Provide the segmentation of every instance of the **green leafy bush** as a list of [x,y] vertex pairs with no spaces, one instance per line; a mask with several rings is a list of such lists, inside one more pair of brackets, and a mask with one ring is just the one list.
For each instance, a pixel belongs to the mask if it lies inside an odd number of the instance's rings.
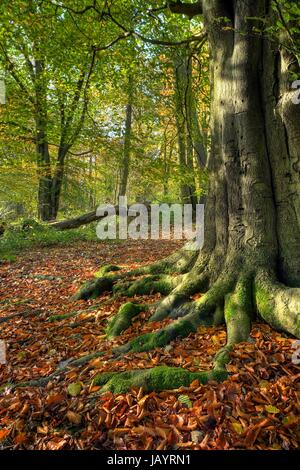
[[25,223],[9,227],[0,238],[0,260],[14,261],[17,255],[24,251],[35,247],[56,246],[65,246],[80,241],[98,241],[96,233],[96,224],[91,224],[75,229],[63,231],[58,231],[48,226],[38,223],[34,221],[34,223]]

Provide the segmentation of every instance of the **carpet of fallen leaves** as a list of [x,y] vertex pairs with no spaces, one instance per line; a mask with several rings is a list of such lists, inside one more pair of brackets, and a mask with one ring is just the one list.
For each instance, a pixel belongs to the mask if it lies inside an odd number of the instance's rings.
[[[111,348],[127,341],[135,335],[158,329],[169,321],[150,324],[146,322],[148,313],[141,313],[130,329],[117,340],[109,342],[105,339],[104,331],[107,320],[126,299],[110,300],[109,295],[87,302],[82,301],[72,302],[69,298],[85,280],[92,278],[95,271],[105,264],[118,264],[127,269],[145,264],[165,256],[178,247],[178,242],[159,240],[155,241],[129,241],[122,243],[84,243],[61,248],[44,248],[25,253],[14,263],[5,263],[0,266],[0,338],[7,343],[7,365],[0,365],[0,449],[38,449],[45,450],[72,449],[158,449],[266,449],[283,450],[299,448],[300,368],[292,362],[294,340],[262,324],[254,323],[250,340],[235,347],[229,366],[230,378],[221,384],[212,382],[203,387],[196,381],[187,388],[147,394],[141,389],[134,389],[129,393],[117,396],[107,393],[101,395],[101,388],[92,385],[92,378],[100,372],[152,367],[158,365],[178,366],[194,371],[209,369],[215,352],[227,341],[224,327],[202,328],[184,340],[177,340],[165,348],[145,353],[129,354],[120,360],[112,360]],[[72,358],[78,358],[96,351],[104,351],[105,355],[79,367],[72,367],[66,373],[56,377],[44,387],[11,388],[3,385],[45,377]],[[74,312],[78,314],[61,321],[49,321],[50,316]],[[137,300],[152,303],[159,301],[159,295],[151,295]]]

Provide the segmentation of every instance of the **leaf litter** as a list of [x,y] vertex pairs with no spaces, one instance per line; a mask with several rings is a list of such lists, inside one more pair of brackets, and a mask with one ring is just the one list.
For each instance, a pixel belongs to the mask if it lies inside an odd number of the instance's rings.
[[[179,246],[178,242],[159,240],[154,241],[128,241],[124,243],[83,243],[68,247],[47,248],[25,252],[14,264],[4,263],[0,268],[0,318],[7,318],[1,325],[0,339],[6,342],[8,363],[0,366],[0,449],[37,449],[41,450],[98,449],[133,450],[137,449],[164,450],[180,449],[191,450],[239,449],[276,450],[299,449],[300,435],[299,419],[300,403],[300,366],[292,363],[293,338],[273,330],[266,324],[254,323],[249,341],[235,346],[228,369],[229,379],[220,384],[212,382],[204,386],[195,381],[189,386],[170,391],[145,393],[142,389],[134,389],[123,395],[101,394],[101,387],[93,385],[93,377],[102,372],[154,367],[159,364],[186,368],[191,371],[207,370],[211,367],[213,356],[226,342],[225,327],[199,328],[197,333],[173,342],[165,348],[148,352],[129,354],[112,361],[111,348],[126,342],[135,336],[160,328],[171,320],[148,324],[149,311],[140,314],[129,329],[111,343],[105,339],[105,329],[107,321],[127,298],[111,299],[107,294],[95,300],[71,302],[70,297],[84,281],[93,277],[95,271],[105,264],[119,264],[126,270],[152,262],[169,254]],[[12,384],[48,376],[61,366],[96,351],[103,351],[104,355],[78,367],[70,367],[66,374],[57,375],[43,387],[11,388]],[[161,296],[157,294],[134,299],[149,304],[157,302]],[[48,321],[51,316],[69,314],[71,311],[79,314],[57,321]]]

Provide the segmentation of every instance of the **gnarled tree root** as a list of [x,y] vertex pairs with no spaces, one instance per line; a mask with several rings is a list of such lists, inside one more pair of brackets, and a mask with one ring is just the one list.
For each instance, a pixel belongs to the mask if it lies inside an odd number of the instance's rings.
[[[92,298],[97,298],[105,292],[111,292],[114,286],[117,282],[139,276],[146,275],[173,274],[182,274],[188,272],[195,263],[198,256],[198,250],[187,249],[184,247],[166,258],[150,265],[135,269],[125,273],[119,272],[122,269],[118,266],[110,265],[102,267],[95,275],[95,279],[84,284],[82,288],[71,298],[74,300],[86,300]],[[156,288],[159,293],[161,288],[164,293],[169,293],[167,287],[157,285]],[[169,291],[173,289],[175,285],[170,285]]]
[[278,282],[272,272],[265,270],[259,270],[256,275],[254,281],[254,294],[257,311],[262,319],[275,329],[284,331],[300,339],[300,288],[290,288]]
[[[227,330],[227,344],[219,350],[214,359],[212,371],[192,372],[184,369],[162,366],[151,369],[106,373],[97,376],[94,382],[101,386],[101,393],[110,390],[116,393],[123,393],[135,386],[142,387],[147,391],[177,388],[181,386],[188,386],[192,381],[197,379],[201,383],[206,383],[210,380],[216,380],[221,381],[227,377],[226,365],[230,360],[230,354],[235,344],[248,340],[254,315],[258,315],[272,326],[300,338],[299,322],[300,300],[300,288],[289,288],[277,282],[273,273],[260,268],[247,268],[247,264],[231,264],[224,268],[218,279],[199,300],[192,302],[186,302],[187,296],[183,294],[181,301],[177,298],[178,304],[167,315],[177,319],[165,327],[155,332],[142,335],[134,339],[128,343],[113,350],[114,357],[119,357],[124,354],[146,351],[165,346],[178,337],[182,338],[186,337],[191,333],[197,332],[197,328],[202,325],[213,325],[225,321]],[[109,326],[107,332],[113,337],[123,331],[132,320],[144,307],[130,303],[122,307]],[[63,373],[71,367],[78,366],[104,353],[95,353],[69,363],[59,368],[48,377],[14,386],[40,386],[45,384],[55,376]],[[194,292],[199,277],[187,292]],[[187,277],[183,276],[180,284],[185,285]]]
[[119,347],[114,350],[114,354],[118,356],[131,351],[136,352],[148,351],[157,347],[163,347],[178,337],[184,338],[190,334],[196,332],[199,326],[210,326],[214,324],[215,320],[215,312],[219,304],[224,300],[225,296],[231,289],[234,280],[233,276],[229,276],[224,279],[220,279],[201,299],[195,302],[186,303],[179,307],[172,313],[176,317],[181,317],[164,328],[155,332],[146,334],[138,337],[126,344]]
[[108,338],[113,338],[119,335],[124,331],[131,326],[133,319],[141,312],[146,310],[148,306],[143,306],[135,304],[131,302],[127,302],[121,306],[117,314],[113,316],[113,318],[109,322],[106,331]]
[[144,370],[133,370],[117,373],[119,372],[106,373],[96,376],[93,383],[100,386],[102,393],[110,391],[116,394],[125,393],[133,387],[142,387],[146,392],[151,391],[158,391],[176,389],[182,386],[188,387],[194,380],[198,380],[202,384],[206,384],[209,380],[221,381],[227,378],[228,374],[224,371],[214,369],[208,372],[191,372],[185,369],[181,368],[162,366]]
[[[184,338],[193,332],[197,331],[198,326],[205,324],[210,325],[218,323],[224,319],[226,324],[227,332],[227,344],[219,350],[214,359],[212,371],[206,372],[190,372],[184,369],[170,368],[164,366],[142,371],[138,370],[105,374],[96,377],[96,383],[102,386],[101,392],[109,390],[115,393],[122,393],[134,386],[141,387],[149,391],[176,388],[189,385],[193,380],[198,379],[200,383],[205,383],[209,380],[222,380],[228,376],[226,365],[230,360],[230,354],[235,344],[248,341],[251,329],[251,323],[256,313],[273,326],[300,337],[299,330],[300,289],[289,289],[275,281],[268,272],[262,271],[254,273],[252,269],[243,270],[227,269],[214,284],[198,301],[186,303],[186,295],[177,298],[178,305],[168,315],[169,317],[184,316],[164,328],[153,333],[148,333],[138,337],[126,344],[113,350],[116,357],[132,352],[148,351],[155,348],[163,347],[178,337]],[[195,289],[193,284],[191,291]]]

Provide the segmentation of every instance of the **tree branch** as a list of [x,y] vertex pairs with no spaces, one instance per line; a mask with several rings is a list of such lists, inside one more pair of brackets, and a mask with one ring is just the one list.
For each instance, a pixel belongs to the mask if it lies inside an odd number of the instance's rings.
[[178,1],[173,1],[169,2],[169,9],[170,9],[172,13],[182,14],[186,14],[191,20],[194,16],[202,14],[202,0],[199,0],[195,3],[184,3],[180,1],[182,0],[176,0]]
[[113,23],[121,29],[125,33],[132,35],[140,39],[144,42],[149,43],[154,45],[173,46],[178,46],[191,43],[193,42],[200,41],[206,37],[206,32],[198,36],[193,36],[183,40],[179,41],[172,42],[172,41],[163,40],[148,38],[142,35],[135,30],[131,29],[131,30],[128,29],[122,24],[112,15],[109,9],[105,16],[109,17]]
[[1,43],[0,46],[2,50],[7,63],[7,67],[9,72],[19,86],[19,87],[27,96],[27,97],[32,104],[36,104],[31,94],[21,79],[16,70],[16,67],[14,63],[10,58],[6,50]]

